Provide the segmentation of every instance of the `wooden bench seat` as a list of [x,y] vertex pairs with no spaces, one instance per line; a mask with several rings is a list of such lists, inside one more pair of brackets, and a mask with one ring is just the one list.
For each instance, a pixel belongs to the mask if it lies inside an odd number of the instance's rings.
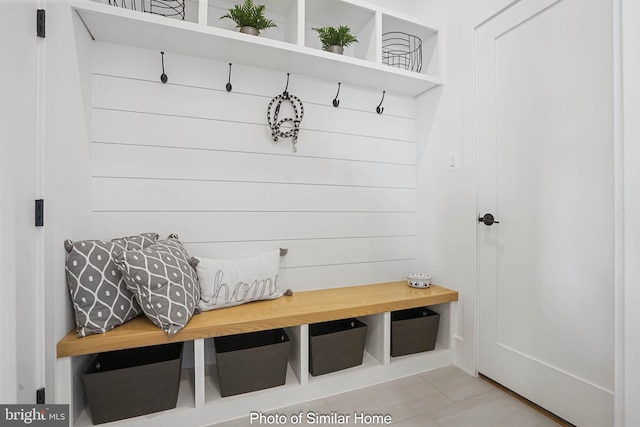
[[292,297],[285,296],[276,300],[258,301],[238,306],[205,312],[194,316],[186,327],[171,338],[142,315],[106,333],[78,338],[74,329],[57,343],[57,358],[98,353],[108,351],[185,341],[300,325],[399,310],[416,307],[444,303],[458,300],[458,292],[434,284],[426,289],[415,289],[408,286],[405,281],[394,282],[297,292]]

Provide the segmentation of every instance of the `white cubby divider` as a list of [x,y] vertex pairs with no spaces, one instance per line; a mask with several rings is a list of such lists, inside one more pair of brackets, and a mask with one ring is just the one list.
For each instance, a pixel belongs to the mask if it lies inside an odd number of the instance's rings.
[[204,339],[198,339],[193,341],[194,351],[194,386],[195,408],[203,408],[205,401],[205,360]]
[[[264,30],[259,37],[239,33],[230,19],[219,19],[240,0],[186,0],[186,12],[184,21],[108,5],[105,0],[71,0],[72,7],[80,16],[92,37],[96,40],[253,66],[382,90],[415,96],[441,84],[442,59],[440,30],[417,22],[412,18],[362,1],[350,0],[257,0],[259,4],[266,4],[265,16],[275,22],[279,27]],[[422,55],[423,67],[419,73],[385,65],[382,60],[382,34],[387,31],[402,31],[420,37],[423,42]],[[346,49],[343,56],[323,51],[313,27],[348,25],[360,41]]]
[[292,328],[286,328],[291,341],[291,349],[289,362],[301,385],[305,385],[309,383],[308,367],[309,349],[307,344],[309,337],[309,328],[307,324]]

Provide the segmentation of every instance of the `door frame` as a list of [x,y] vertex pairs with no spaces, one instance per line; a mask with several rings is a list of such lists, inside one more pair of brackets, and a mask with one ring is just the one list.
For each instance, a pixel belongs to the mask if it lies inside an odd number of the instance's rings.
[[2,372],[7,371],[7,384],[2,384],[2,395],[7,397],[6,403],[36,403],[36,390],[45,386],[45,328],[47,323],[45,315],[44,260],[43,231],[34,226],[34,200],[42,197],[42,179],[44,167],[43,147],[44,143],[44,111],[43,107],[44,87],[44,40],[35,34],[35,10],[44,8],[47,0],[10,1],[3,12],[3,24],[1,33],[10,45],[7,51],[9,70],[2,70],[9,75],[4,79],[15,83],[8,90],[7,97],[0,100],[4,119],[2,133],[7,138],[2,140],[2,176],[0,182],[3,204],[0,215],[0,233],[2,237],[0,247],[6,279],[6,298],[1,303],[3,323],[9,328],[1,334],[7,349],[15,349],[12,354],[2,357]]
[[[17,338],[18,332],[15,325],[17,317],[16,302],[17,283],[15,265],[16,261],[15,248],[15,206],[13,202],[15,198],[13,179],[15,172],[14,160],[16,156],[16,149],[13,141],[17,141],[19,132],[15,125],[17,121],[15,103],[17,92],[15,85],[9,85],[0,103],[0,196],[3,202],[0,206],[0,262],[3,272],[3,297],[0,301],[0,320],[2,325],[9,325],[0,329],[0,339],[3,344],[4,349],[0,355],[0,376],[3,380],[0,386],[0,401],[7,404],[17,403],[18,397],[18,379]],[[11,65],[0,68],[0,77],[4,81],[17,82],[17,71],[14,65],[17,60],[16,43],[12,38],[16,32],[17,20],[15,11],[5,11],[0,17],[0,49],[3,53],[6,63]],[[9,352],[5,349],[15,349]]]
[[637,288],[640,281],[640,267],[637,262],[640,251],[640,227],[634,219],[640,217],[640,197],[637,190],[640,179],[640,172],[636,166],[640,161],[640,148],[636,145],[640,137],[640,125],[637,120],[640,109],[640,80],[637,75],[640,64],[640,53],[637,48],[637,41],[640,36],[640,30],[635,24],[640,18],[640,4],[635,0],[614,0],[614,114],[616,154],[616,220],[624,230],[616,228],[617,235],[616,280],[616,306],[615,323],[616,327],[615,390],[616,398],[615,403],[616,427],[640,425],[640,409],[636,403],[640,397],[640,370],[635,362],[640,358],[640,339],[637,334],[640,329],[640,316],[635,308],[640,304],[640,293]]
[[[625,218],[637,218],[640,214],[640,208],[637,204],[625,203],[625,188],[630,188],[633,181],[640,174],[624,170],[625,137],[627,133],[630,147],[633,135],[639,137],[640,130],[623,121],[624,113],[624,88],[633,89],[635,99],[640,98],[638,85],[624,84],[623,52],[628,55],[635,43],[633,30],[623,30],[622,9],[636,11],[640,8],[632,4],[634,0],[611,0],[613,11],[613,60],[614,103],[612,113],[614,117],[614,246],[614,298],[615,302],[614,323],[615,345],[614,373],[615,393],[615,427],[625,427],[625,412],[630,411],[625,406],[626,381],[625,372],[625,322],[631,322],[625,318],[625,288],[632,289],[631,277],[640,278],[640,268],[630,272],[631,258],[624,252],[630,241],[639,241],[638,231],[632,236],[627,236],[628,240],[625,247]],[[464,150],[463,165],[464,181],[467,182],[464,207],[470,222],[475,221],[479,213],[478,144],[478,88],[477,31],[484,24],[522,0],[516,0],[496,1],[494,10],[472,11],[470,15],[463,18],[461,27],[462,39],[461,45],[464,71],[462,76],[463,108],[463,146]],[[457,348],[460,354],[454,355],[454,362],[470,373],[477,375],[479,311],[479,230],[474,223],[474,231],[469,226],[465,244],[471,249],[465,251],[466,265],[464,275],[462,316],[463,344]],[[640,150],[626,149],[626,164],[631,165],[640,163]],[[632,387],[639,387],[638,379],[632,379]],[[625,283],[625,271],[628,276]],[[623,46],[629,46],[625,51]],[[630,75],[632,70],[626,70]]]

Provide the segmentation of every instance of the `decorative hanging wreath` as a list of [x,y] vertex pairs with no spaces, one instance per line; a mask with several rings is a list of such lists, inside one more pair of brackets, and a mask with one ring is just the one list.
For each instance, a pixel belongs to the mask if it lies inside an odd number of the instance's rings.
[[[302,102],[298,97],[291,95],[285,90],[283,93],[273,98],[269,104],[267,111],[267,120],[272,133],[272,138],[274,142],[277,142],[279,138],[292,138],[293,152],[297,152],[297,147],[296,147],[298,135],[300,128],[300,124],[304,115],[304,108]],[[282,103],[286,101],[292,105],[295,117],[293,118],[288,118],[278,119]],[[292,127],[285,131],[282,130],[282,125],[290,122]],[[275,103],[275,110],[272,118],[271,110]]]

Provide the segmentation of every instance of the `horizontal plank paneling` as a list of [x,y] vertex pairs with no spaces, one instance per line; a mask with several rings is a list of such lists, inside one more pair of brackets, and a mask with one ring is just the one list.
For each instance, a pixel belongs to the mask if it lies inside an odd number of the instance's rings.
[[[154,82],[159,81],[161,60],[159,52],[150,50],[101,42],[94,42],[93,69],[96,74],[125,77]],[[169,78],[168,84],[186,85],[225,91],[229,69],[228,62],[214,61],[206,59],[165,52],[165,70]],[[385,114],[415,119],[415,100],[411,97],[392,93],[393,88],[382,88],[378,91],[342,84],[340,91],[340,109],[355,109],[373,113],[380,100],[382,90],[387,90],[384,103]],[[264,69],[260,70],[258,79],[255,68],[234,64],[232,68],[231,80],[233,87],[233,93],[246,93],[265,96],[270,98],[282,92],[287,79],[285,74]],[[337,82],[316,79],[292,74],[290,78],[290,88],[292,93],[308,103],[316,103],[333,108],[331,102],[337,93]]]
[[411,189],[376,188],[312,185],[299,185],[264,183],[250,183],[203,181],[103,178],[92,178],[92,210],[97,211],[266,211],[319,211],[415,212],[416,208],[415,190]]
[[[98,75],[94,75],[93,96],[93,107],[130,111],[149,112],[160,114],[175,115],[262,124],[266,122],[266,113],[271,97],[218,91],[186,86],[181,86]],[[415,141],[415,125],[412,119],[347,109],[337,109],[310,103],[304,106],[304,116],[301,126],[300,139],[305,129],[310,129],[394,139],[402,141]],[[280,118],[293,116],[286,103],[280,113]],[[272,95],[279,95],[281,90]]]
[[287,255],[281,258],[281,268],[297,268],[322,265],[323,266],[408,259],[415,258],[416,236],[392,236],[390,237],[350,238],[303,240],[283,240],[276,242],[269,241],[253,242],[224,242],[190,243],[185,241],[185,246],[191,255],[198,257],[222,259],[241,258],[258,255],[279,247],[284,247],[289,250]]
[[92,170],[94,176],[109,177],[127,177],[249,182],[292,183],[406,188],[415,188],[415,174],[416,168],[412,166],[290,156],[267,156],[255,153],[223,152],[202,150],[95,143],[93,147],[92,158]]
[[276,243],[284,240],[301,239],[351,238],[390,236],[412,236],[416,235],[415,213],[351,213],[309,212],[142,212],[94,212],[92,216],[94,229],[94,237],[104,239],[144,232],[158,232],[163,238],[172,233],[178,233],[181,239],[187,242],[223,242],[268,240]]
[[[265,114],[270,99],[284,90],[285,74],[233,65],[231,78],[234,89],[230,94],[223,89],[229,72],[228,64],[166,52],[165,67],[170,83],[159,83],[160,57],[159,52],[95,42],[93,69],[91,158],[92,184],[92,237],[104,239],[150,231],[158,232],[162,238],[177,232],[191,253],[202,257],[237,258],[251,256],[276,247],[286,247],[291,251],[281,262],[281,280],[295,291],[399,280],[414,267],[416,256],[416,213],[415,100],[390,92],[385,95],[384,114],[375,114],[384,87],[379,91],[350,86],[341,87],[339,109],[331,105],[338,83],[291,75],[289,91],[304,101],[305,113],[299,136],[298,152],[293,154],[290,138],[273,143]],[[290,106],[284,105],[281,117],[290,115]],[[89,236],[67,236],[78,241]]]
[[415,143],[380,138],[311,130],[305,130],[298,143],[298,153],[294,154],[287,150],[282,150],[281,145],[290,144],[288,139],[275,143],[270,139],[270,132],[266,123],[250,125],[244,123],[140,113],[133,113],[114,110],[94,109],[93,116],[93,141],[129,144],[206,149],[222,151],[237,151],[287,155],[299,157],[307,156],[411,165],[415,165]]
[[280,276],[282,288],[289,288],[295,291],[301,291],[352,286],[364,283],[383,281],[393,281],[406,279],[406,274],[415,269],[415,260],[401,260],[395,261],[355,264],[343,264],[337,265],[282,269]]

